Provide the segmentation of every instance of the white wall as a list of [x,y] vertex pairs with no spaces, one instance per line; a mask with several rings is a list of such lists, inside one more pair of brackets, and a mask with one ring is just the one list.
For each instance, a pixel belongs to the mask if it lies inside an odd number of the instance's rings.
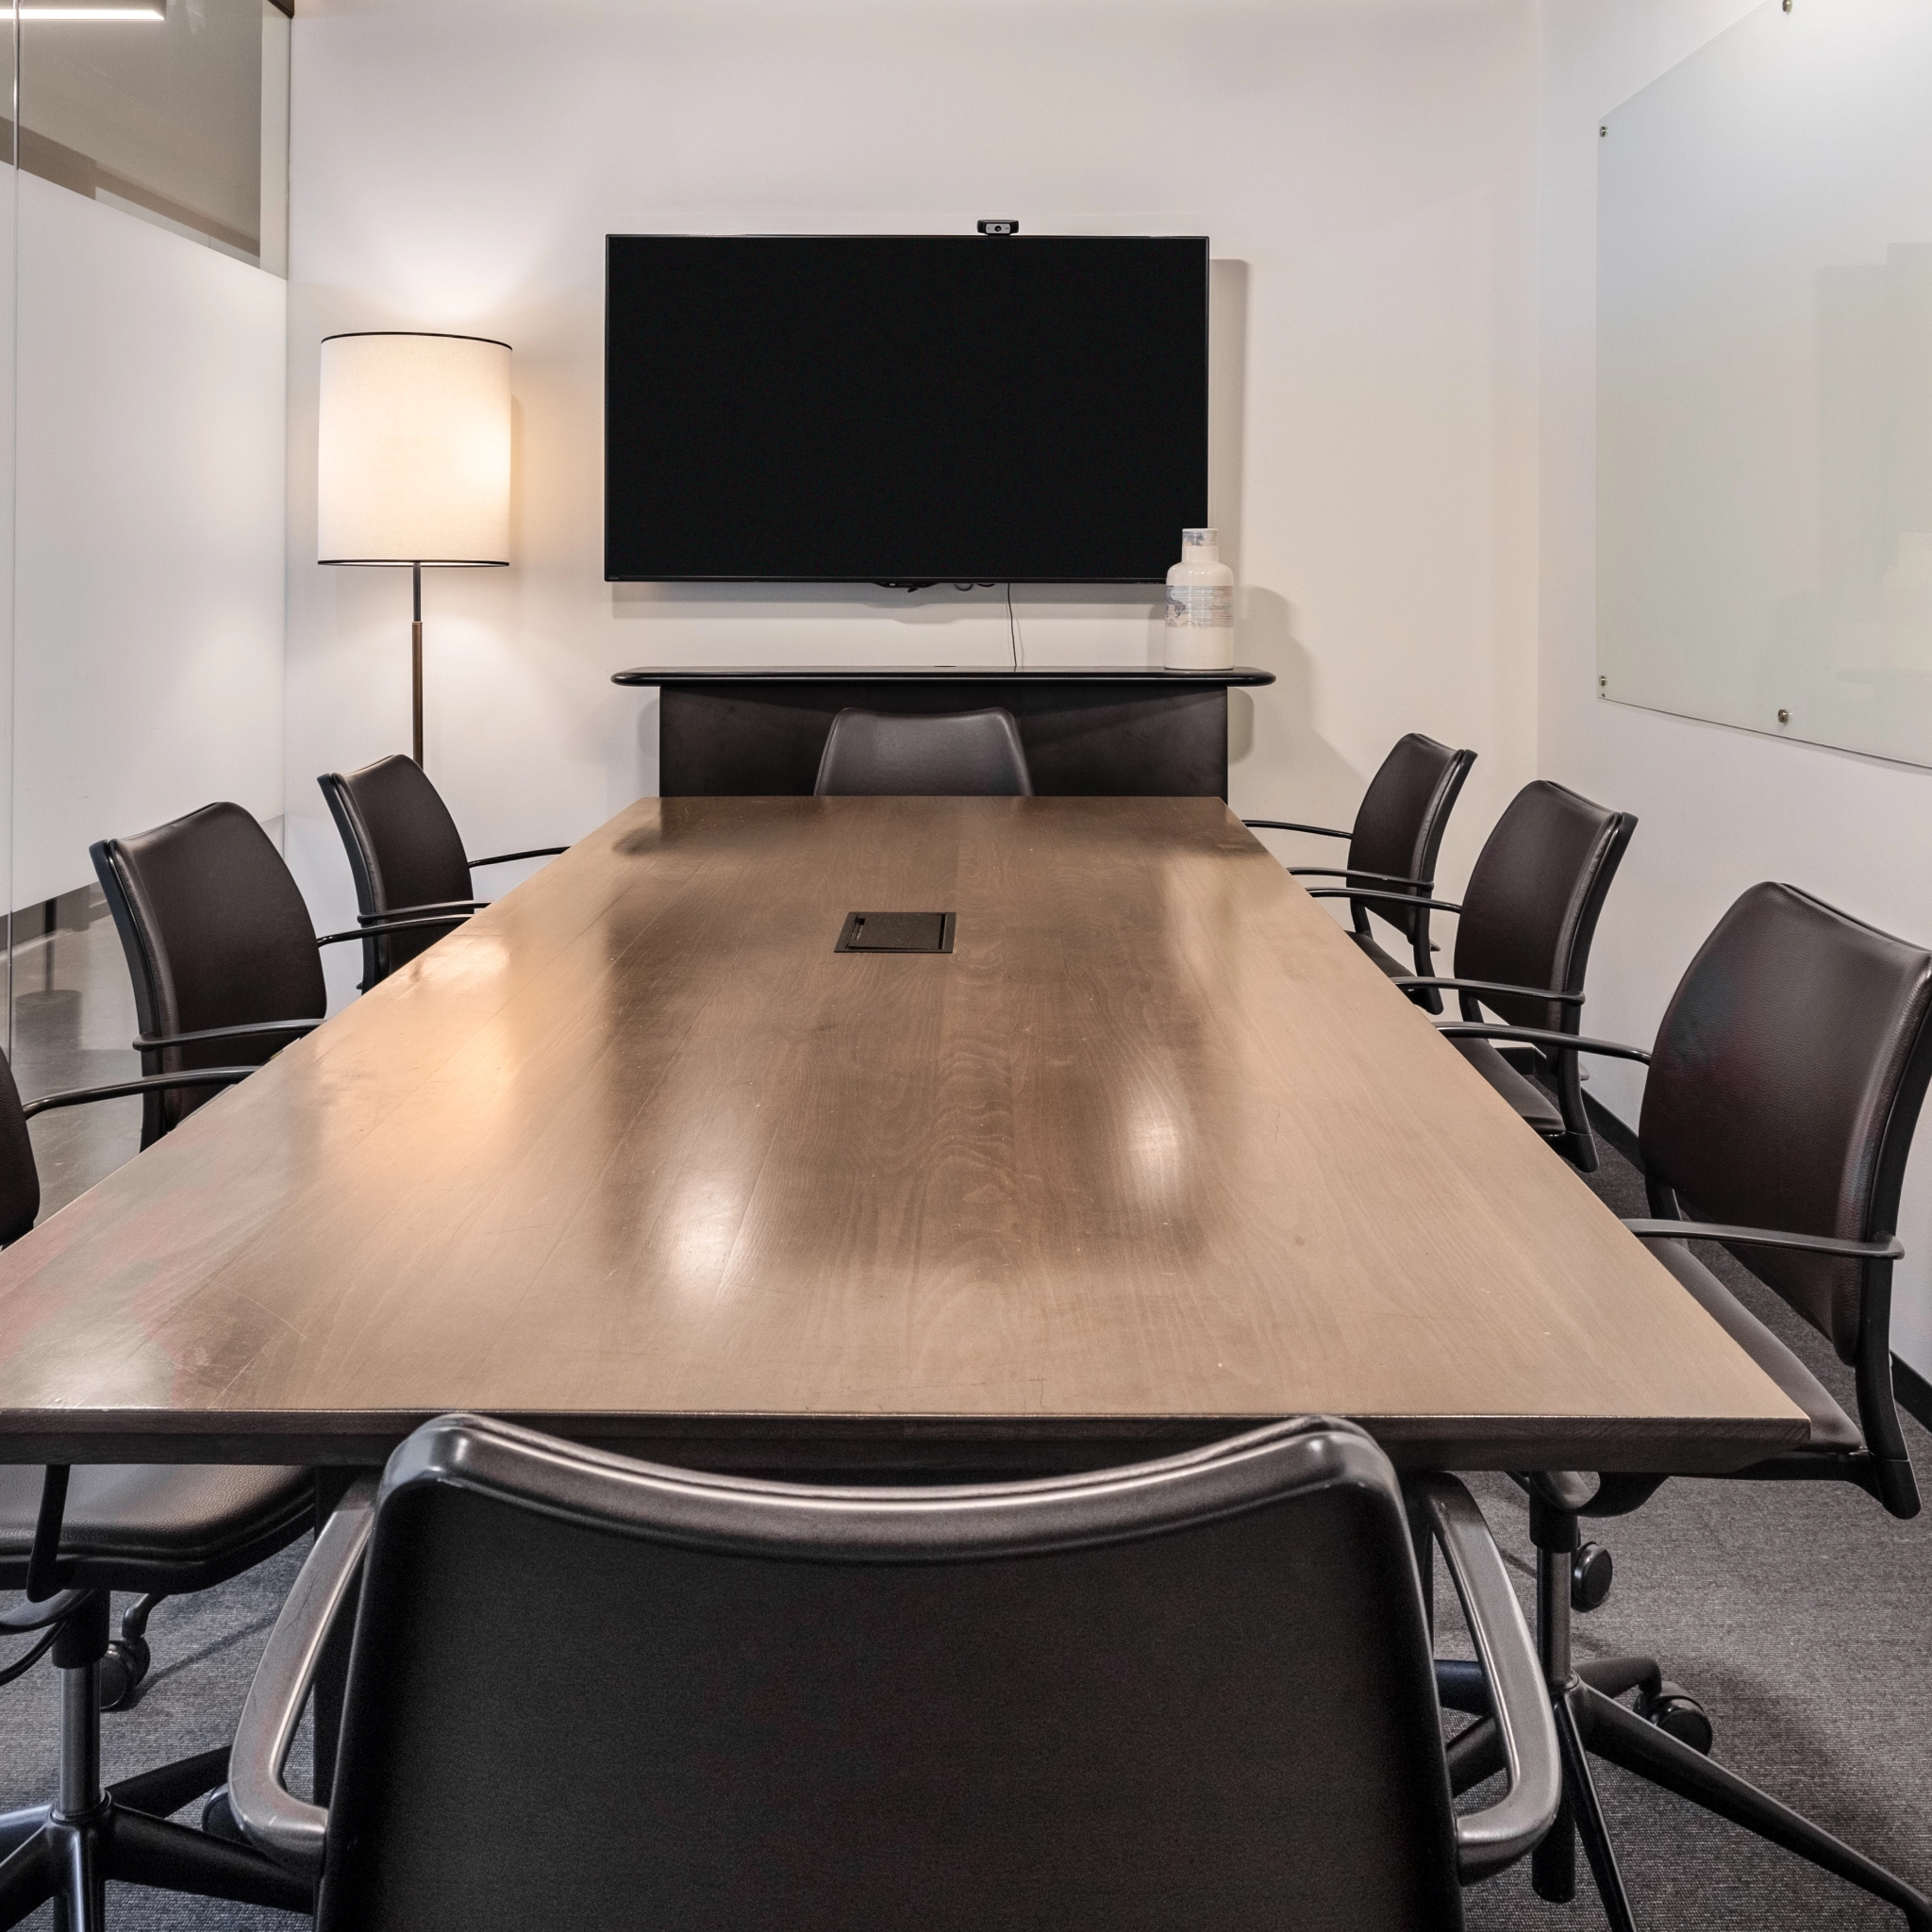
[[[1591,969],[1590,1031],[1641,1041],[1650,1039],[1682,967],[1736,894],[1759,878],[1787,879],[1862,918],[1920,941],[1932,941],[1932,773],[1600,701],[1595,697],[1595,177],[1601,116],[1750,9],[1739,0],[1544,0],[1541,140],[1541,525],[1540,758],[1543,774],[1640,815],[1640,826],[1606,910]],[[1923,1373],[1932,1374],[1932,1133],[1926,1131],[1908,1179],[1895,1349]],[[1607,1063],[1593,1075],[1597,1096],[1634,1122],[1641,1073]]]
[[18,177],[18,474],[26,480],[17,509],[13,906],[26,906],[92,881],[88,844],[106,835],[141,829],[218,798],[231,798],[270,821],[282,811],[286,285],[274,275],[34,176]]
[[[609,586],[601,581],[602,239],[609,229],[969,229],[977,215],[1015,214],[1032,230],[1208,232],[1216,257],[1214,514],[1244,584],[1238,657],[1276,672],[1276,686],[1233,707],[1236,807],[1346,823],[1366,776],[1400,733],[1417,727],[1482,753],[1446,853],[1452,880],[1533,762],[1535,535],[1533,211],[1535,16],[1530,0],[1307,0],[1273,7],[972,0],[583,0],[538,8],[525,0],[306,0],[293,30],[288,850],[320,919],[341,924],[354,908],[347,872],[312,778],[407,745],[407,581],[398,574],[323,570],[314,564],[313,431],[316,342],[331,329],[423,326],[491,334],[513,343],[518,440],[512,570],[439,573],[425,584],[429,765],[476,850],[575,838],[656,784],[654,706],[607,679],[642,662],[1003,661],[1008,641],[998,595]],[[1153,598],[1021,595],[1027,661],[1145,662],[1155,647]]]

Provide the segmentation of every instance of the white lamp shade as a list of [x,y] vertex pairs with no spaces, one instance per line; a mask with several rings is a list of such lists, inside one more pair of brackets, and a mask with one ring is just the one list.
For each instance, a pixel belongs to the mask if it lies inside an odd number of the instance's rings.
[[508,563],[511,444],[509,348],[501,342],[461,336],[391,332],[333,336],[321,343],[319,427],[318,553],[320,562],[357,564],[503,564]]

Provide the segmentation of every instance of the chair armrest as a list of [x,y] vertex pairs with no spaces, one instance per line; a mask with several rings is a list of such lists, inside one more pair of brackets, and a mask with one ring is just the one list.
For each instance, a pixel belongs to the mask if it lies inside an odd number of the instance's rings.
[[337,943],[361,940],[390,932],[428,927],[449,927],[465,922],[471,915],[467,912],[454,912],[432,917],[403,919],[387,918],[371,922],[356,930],[318,936],[316,942],[319,947]]
[[261,1070],[258,1066],[200,1069],[183,1073],[148,1075],[92,1088],[62,1091],[43,1095],[23,1105],[23,1117],[31,1119],[42,1112],[107,1099],[176,1089],[233,1084]]
[[1485,1023],[1450,1022],[1439,1024],[1436,1030],[1444,1036],[1499,1040],[1624,1058],[1648,1065],[1651,1056],[1642,1049],[1545,1028],[1513,1026]]
[[1418,1478],[1413,1487],[1447,1562],[1487,1684],[1509,1782],[1501,1800],[1455,1819],[1458,1874],[1466,1884],[1500,1869],[1527,1853],[1543,1838],[1556,1819],[1562,1798],[1561,1760],[1548,1687],[1513,1587],[1479,1508],[1459,1482],[1441,1474]]
[[1587,997],[1582,993],[1501,983],[1443,977],[1403,975],[1394,978],[1392,983],[1402,988],[1434,988],[1529,997],[1543,1001],[1581,1006]]
[[475,869],[524,859],[563,855],[571,848],[567,847],[537,848],[489,857],[465,859],[468,868]]
[[1241,822],[1246,827],[1289,830],[1333,838],[1349,839],[1353,837],[1352,832],[1307,824],[1258,819],[1245,819]]
[[354,1483],[325,1524],[274,1626],[243,1707],[229,1760],[229,1804],[234,1816],[249,1842],[279,1862],[313,1878],[322,1871],[327,1819],[327,1808],[297,1799],[282,1782],[286,1759],[331,1629],[358,1570],[373,1525],[379,1477],[368,1475]]
[[1361,890],[1341,887],[1307,889],[1310,898],[1341,897],[1356,900],[1384,902],[1410,909],[1426,909],[1459,913],[1462,908],[1458,904],[1404,893],[1375,890]]
[[158,1036],[140,1036],[131,1043],[137,1051],[151,1052],[172,1047],[238,1040],[281,1034],[301,1037],[323,1024],[323,1016],[312,1019],[250,1024]]
[[405,917],[417,917],[434,913],[465,913],[485,908],[491,902],[471,901],[426,902],[393,908],[383,913],[358,915],[358,925],[373,928],[385,923]]
[[1782,1231],[1724,1224],[1660,1219],[1625,1219],[1623,1224],[1635,1235],[1644,1239],[1704,1240],[1744,1245],[1794,1250],[1853,1259],[1898,1260],[1906,1254],[1902,1243],[1896,1237],[1885,1242],[1863,1242]]
[[1319,876],[1366,879],[1391,885],[1419,886],[1426,891],[1432,888],[1433,881],[1400,875],[1384,874],[1357,868],[1323,868],[1292,866],[1286,868],[1289,875],[1296,877]]

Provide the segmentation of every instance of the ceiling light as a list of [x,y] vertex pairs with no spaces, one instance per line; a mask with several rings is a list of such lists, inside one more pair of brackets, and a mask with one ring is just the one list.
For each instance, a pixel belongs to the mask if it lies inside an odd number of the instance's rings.
[[24,22],[163,22],[165,18],[165,5],[92,7],[29,4],[0,9],[0,18],[16,16]]

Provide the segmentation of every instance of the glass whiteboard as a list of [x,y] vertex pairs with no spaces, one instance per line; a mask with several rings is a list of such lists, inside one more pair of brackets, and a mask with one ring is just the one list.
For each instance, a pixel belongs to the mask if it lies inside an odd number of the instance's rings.
[[1599,143],[1598,674],[1605,698],[1921,764],[1932,764],[1932,0],[1772,0],[1607,117]]

